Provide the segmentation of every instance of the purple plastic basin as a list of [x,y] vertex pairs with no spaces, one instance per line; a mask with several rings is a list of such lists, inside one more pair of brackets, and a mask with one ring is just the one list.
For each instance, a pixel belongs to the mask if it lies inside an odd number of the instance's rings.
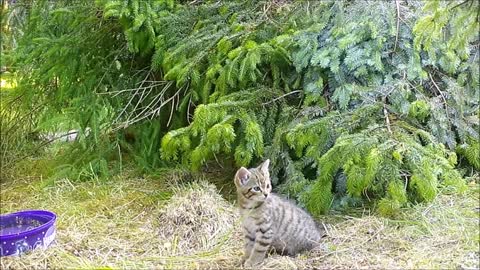
[[54,240],[56,233],[55,227],[56,215],[52,212],[41,210],[28,210],[4,215],[0,215],[0,256],[18,255],[30,250],[40,247],[45,248],[49,246]]

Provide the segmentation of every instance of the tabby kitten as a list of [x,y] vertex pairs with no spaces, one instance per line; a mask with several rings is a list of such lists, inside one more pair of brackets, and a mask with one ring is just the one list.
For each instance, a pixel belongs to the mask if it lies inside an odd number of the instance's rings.
[[268,159],[256,168],[248,169],[241,167],[237,172],[234,180],[237,190],[238,200],[243,221],[243,226],[246,240],[245,249],[245,253],[242,261],[246,267],[250,267],[260,264],[263,260],[268,250],[272,248],[278,253],[286,255],[293,255],[305,250],[311,249],[318,245],[323,233],[309,214],[292,203],[282,198],[271,192],[272,188],[268,169],[270,161]]

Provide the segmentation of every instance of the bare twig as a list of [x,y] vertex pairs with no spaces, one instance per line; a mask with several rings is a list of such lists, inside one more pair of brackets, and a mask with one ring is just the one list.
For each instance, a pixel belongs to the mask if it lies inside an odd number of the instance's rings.
[[270,101],[264,103],[261,105],[265,105],[264,106],[272,103],[280,99],[293,94],[301,92],[301,90],[296,90],[291,92],[290,92],[280,96]]
[[[451,10],[455,9],[456,8],[469,2],[470,2],[470,0],[466,0],[452,7]],[[471,1],[472,3],[474,2],[472,1]]]
[[127,92],[131,92],[136,91],[140,89],[143,90],[143,89],[147,89],[163,85],[168,82],[160,81],[162,82],[154,81],[147,81],[150,82],[155,82],[157,83],[153,84],[143,87],[138,87],[126,89],[124,89],[116,91],[111,91],[103,93],[99,93],[97,94],[104,95],[113,95],[113,97],[117,96],[120,94]]
[[264,4],[263,7],[263,16],[266,16],[268,19],[268,15],[267,15],[269,10],[271,7],[273,3],[271,2],[266,2],[269,4]]
[[[169,118],[167,122],[167,127],[170,126],[171,121],[173,117],[173,114],[175,110],[175,97],[172,101],[171,107],[170,114]],[[177,103],[179,103],[178,101]]]
[[[167,104],[171,102],[173,103],[172,106],[175,110],[175,104],[174,100],[178,97],[180,93],[183,89],[183,87],[177,90],[172,96],[165,100],[164,99],[164,94],[166,90],[170,87],[173,82],[171,82],[165,86],[161,93],[155,96],[151,102],[147,105],[141,108],[141,111],[134,116],[135,111],[133,111],[127,119],[127,120],[118,125],[114,130],[117,130],[128,126],[138,122],[149,117],[152,117],[158,114],[163,107]],[[160,105],[156,105],[160,103]]]
[[[101,78],[94,89],[94,92],[97,94],[102,94],[98,92],[97,91],[104,79],[108,72],[109,71],[105,71]],[[110,70],[110,69],[113,65],[114,64],[118,57],[118,55],[122,55],[120,54],[127,49],[127,46],[125,44],[120,50],[118,54],[110,64],[108,69],[106,70]]]
[[393,51],[396,51],[397,46],[398,42],[399,33],[400,21],[400,4],[399,0],[395,0],[397,12],[397,16],[396,33],[394,49]]
[[443,92],[439,87],[432,77],[431,73],[429,73],[429,77],[432,82],[434,86],[438,92],[443,101],[445,110],[445,115],[448,121],[452,122],[452,121],[449,116],[449,113],[447,101]]
[[190,105],[192,104],[191,99],[192,99],[190,95],[189,101],[187,107],[187,120],[188,124],[192,123],[190,121]]
[[443,93],[443,91],[441,91],[439,87],[433,79],[432,75],[429,72],[429,75],[430,79],[444,102],[445,107],[447,107],[447,102],[445,97]]
[[390,122],[388,115],[388,111],[386,107],[386,97],[384,97],[383,100],[383,111],[385,119],[387,129],[390,134],[392,134],[392,132]]
[[[126,106],[124,106],[124,107],[120,113],[117,117],[115,121],[116,123],[120,118],[124,113],[125,113],[127,109],[133,101],[135,97],[138,93],[143,85],[143,82],[140,86],[140,88],[138,88],[129,100]],[[148,77],[150,73],[150,71],[149,71],[146,76],[144,80],[145,81]]]

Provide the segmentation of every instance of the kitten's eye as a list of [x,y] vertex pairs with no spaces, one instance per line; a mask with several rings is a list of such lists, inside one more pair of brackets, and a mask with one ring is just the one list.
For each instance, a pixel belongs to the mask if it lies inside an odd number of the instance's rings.
[[260,187],[258,186],[256,186],[252,188],[253,191],[258,192],[260,191]]

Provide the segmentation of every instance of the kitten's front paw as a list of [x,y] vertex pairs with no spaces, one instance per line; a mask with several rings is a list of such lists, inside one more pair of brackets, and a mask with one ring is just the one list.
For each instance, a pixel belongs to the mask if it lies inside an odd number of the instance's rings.
[[245,263],[248,258],[247,257],[246,259],[244,255],[240,260],[239,258],[235,264],[237,267],[243,267]]
[[244,268],[254,268],[254,267],[259,265],[262,262],[258,261],[255,261],[248,259],[244,262],[244,265],[243,263]]
[[241,257],[240,262],[240,266],[244,266],[246,262],[249,258],[250,257],[246,255],[246,253]]

